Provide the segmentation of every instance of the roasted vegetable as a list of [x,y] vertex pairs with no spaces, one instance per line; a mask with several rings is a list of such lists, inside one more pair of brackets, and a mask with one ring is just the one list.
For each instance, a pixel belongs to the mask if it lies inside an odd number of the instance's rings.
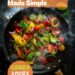
[[41,52],[36,52],[36,56],[41,56]]
[[27,23],[24,22],[26,21],[22,20],[21,20],[19,25],[18,23],[18,26],[23,27],[25,29],[27,29],[28,25]]
[[56,59],[53,57],[49,57],[51,56],[47,57],[47,61],[50,62],[52,62]]
[[31,65],[35,63],[32,61],[26,61],[27,63]]
[[29,18],[31,18],[29,19],[35,21],[37,16],[35,14],[31,14]]
[[19,26],[16,26],[15,29],[16,33],[18,33],[23,29]]
[[39,51],[43,52],[44,51],[44,47],[42,46],[40,46]]
[[48,63],[46,58],[44,56],[40,56],[38,59],[40,60],[38,61],[41,61],[43,65],[46,65]]
[[52,17],[50,20],[50,25],[51,23],[52,27],[58,27],[59,26],[59,22],[57,18],[56,17]]
[[19,47],[15,44],[14,46],[16,50],[18,57],[22,59],[24,58],[22,54],[22,50],[18,48]]
[[60,29],[56,28],[53,28],[52,30],[52,34],[55,34],[53,35],[57,36],[61,33]]
[[42,62],[45,66],[48,62],[45,57],[44,59],[43,57]]
[[32,35],[30,34],[27,35],[25,34],[24,33],[22,38],[28,42],[29,41],[32,39]]
[[52,44],[48,44],[47,48],[48,52],[48,53],[52,53],[52,50],[54,50],[54,46]]
[[32,61],[32,60],[34,57],[34,52],[33,54],[32,52],[28,54],[27,59],[27,60]]
[[45,46],[49,43],[49,40],[47,36],[47,38],[45,37],[40,37],[39,40],[40,38],[40,43]]
[[48,20],[46,18],[44,21],[45,26],[50,26],[50,24]]
[[57,43],[58,40],[57,37],[56,37],[53,35],[51,35],[50,38],[50,42],[55,43],[53,44]]
[[42,24],[41,22],[40,24],[35,26],[34,29],[36,31],[40,31],[44,26],[43,22]]
[[38,15],[36,20],[39,21],[41,21],[42,22],[46,16],[42,14],[40,14]]
[[36,45],[37,49],[38,48],[43,45],[41,43],[39,40]]
[[29,21],[27,16],[23,16],[25,17],[23,19],[25,23],[29,24]]
[[42,39],[43,41],[47,41],[49,44],[49,37],[46,36],[42,37]]
[[25,34],[23,34],[23,38],[24,40],[28,40],[28,36]]
[[48,53],[52,54],[51,55],[51,56],[55,56],[57,52],[57,48],[55,48],[55,46],[51,44],[48,44],[47,49],[48,49]]
[[27,33],[31,32],[33,29],[35,25],[35,23],[31,21],[29,24],[29,25],[26,30]]
[[56,55],[57,51],[58,50],[53,49],[55,50],[52,50],[51,54],[54,55]]
[[58,38],[63,44],[65,40],[64,41],[64,37],[60,36]]
[[65,51],[65,47],[62,43],[58,48],[58,50],[62,52],[63,51]]
[[29,54],[31,52],[30,49],[26,49],[28,50],[25,50],[25,54]]
[[37,42],[35,38],[34,39],[33,37],[32,42],[36,47],[37,43]]
[[26,39],[25,41],[21,36],[14,32],[10,32],[10,33],[17,44],[20,44],[21,46],[25,46],[27,42],[26,43]]

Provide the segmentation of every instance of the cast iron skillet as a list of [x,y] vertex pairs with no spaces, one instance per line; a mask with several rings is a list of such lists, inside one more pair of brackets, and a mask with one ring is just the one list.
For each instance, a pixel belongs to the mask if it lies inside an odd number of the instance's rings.
[[6,59],[7,57],[11,64],[13,61],[20,60],[18,59],[14,56],[13,55],[13,59],[10,55],[12,53],[11,49],[10,51],[8,45],[11,43],[9,39],[9,31],[14,31],[14,23],[13,25],[14,21],[18,20],[18,21],[22,19],[23,17],[23,16],[27,15],[25,16],[29,16],[29,14],[33,13],[37,14],[41,13],[46,14],[46,15],[51,14],[55,16],[59,19],[60,23],[60,27],[59,28],[61,29],[61,33],[62,35],[65,39],[65,46],[66,48],[64,52],[60,53],[58,53],[56,58],[55,58],[54,62],[50,63],[46,65],[38,64],[35,65],[34,63],[33,67],[32,65],[33,71],[36,75],[36,72],[38,74],[42,73],[40,74],[44,73],[54,70],[60,63],[61,65],[61,63],[65,57],[66,54],[67,56],[67,52],[69,48],[68,47],[68,37],[66,36],[68,31],[69,31],[69,27],[65,20],[64,19],[56,10],[48,8],[28,8],[24,9],[15,14],[10,20],[7,24],[5,28],[4,29],[3,37],[4,41],[3,39],[4,43],[4,50],[6,55]]

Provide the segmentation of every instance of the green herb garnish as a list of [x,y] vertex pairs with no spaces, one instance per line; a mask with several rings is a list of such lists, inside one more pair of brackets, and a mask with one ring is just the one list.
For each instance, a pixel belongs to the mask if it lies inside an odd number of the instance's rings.
[[18,26],[23,27],[25,30],[28,26],[28,24],[23,21],[25,20],[21,20],[20,24],[18,24]]

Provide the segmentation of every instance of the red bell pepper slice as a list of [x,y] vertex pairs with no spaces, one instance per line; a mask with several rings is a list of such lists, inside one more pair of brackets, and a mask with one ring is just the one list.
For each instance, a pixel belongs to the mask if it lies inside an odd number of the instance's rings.
[[26,50],[25,49],[25,54],[29,54],[30,53],[30,49]]
[[48,20],[45,19],[43,22],[45,25],[46,26],[50,26],[50,22],[49,24]]
[[36,25],[34,28],[35,31],[40,31],[40,29],[41,29],[39,25]]
[[15,29],[16,33],[19,33],[20,32],[22,28],[18,26],[16,26]]

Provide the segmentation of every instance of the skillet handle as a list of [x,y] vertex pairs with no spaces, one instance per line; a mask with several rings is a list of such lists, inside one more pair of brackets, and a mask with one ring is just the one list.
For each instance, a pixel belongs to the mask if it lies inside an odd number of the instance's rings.
[[58,69],[55,73],[55,75],[64,75],[61,69]]

